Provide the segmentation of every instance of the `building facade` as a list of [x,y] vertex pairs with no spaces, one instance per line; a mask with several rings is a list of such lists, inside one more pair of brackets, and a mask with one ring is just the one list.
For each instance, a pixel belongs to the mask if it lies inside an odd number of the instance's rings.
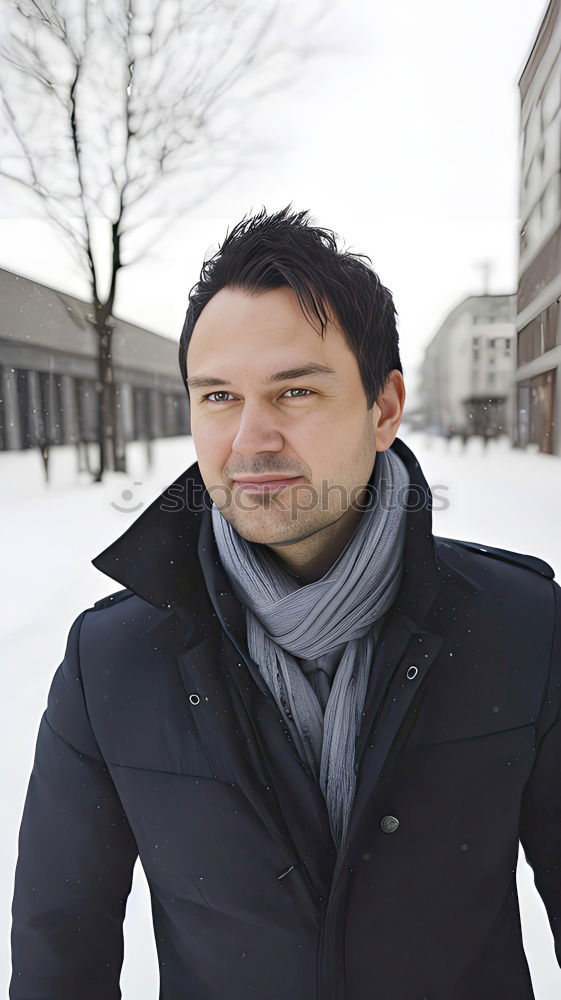
[[[89,320],[90,306],[81,300],[0,268],[0,451],[57,445],[96,442],[98,438],[97,379],[97,338]],[[190,433],[188,397],[179,372],[177,342],[116,318],[113,339],[115,437],[122,452],[129,441],[147,440]]]
[[546,453],[561,455],[561,330],[560,317],[561,281],[561,35],[560,0],[551,0],[518,83],[520,94],[520,174],[519,207],[520,222],[519,271],[516,324],[517,336],[516,417],[513,436],[514,443],[522,447],[533,444]]
[[426,428],[432,432],[448,436],[452,434],[470,435],[477,434],[487,437],[511,434],[513,421],[513,398],[516,295],[487,294],[467,297],[449,313],[426,348],[421,374],[421,389]]

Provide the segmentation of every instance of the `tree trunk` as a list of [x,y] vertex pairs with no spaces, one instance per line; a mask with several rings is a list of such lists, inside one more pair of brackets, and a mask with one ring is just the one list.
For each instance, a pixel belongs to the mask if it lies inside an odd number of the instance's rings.
[[126,443],[123,436],[119,407],[119,395],[114,379],[112,351],[113,321],[103,305],[95,305],[96,321],[95,327],[98,339],[98,376],[96,385],[97,393],[99,459],[98,471],[94,476],[94,482],[101,482],[105,471],[113,471],[126,472]]
[[46,483],[49,484],[49,458],[50,452],[48,444],[44,443],[39,445],[40,452],[43,463],[45,478]]
[[126,452],[126,441],[124,435],[124,431],[122,415],[120,412],[121,398],[120,387],[113,382],[112,389],[113,421],[114,430],[113,445],[113,467],[115,471],[127,473]]
[[94,478],[94,482],[101,482],[104,472],[113,469],[114,445],[114,415],[112,399],[113,395],[112,338],[113,330],[107,321],[108,317],[96,309],[96,327],[98,338],[98,377],[96,385],[98,396],[98,426],[99,466]]

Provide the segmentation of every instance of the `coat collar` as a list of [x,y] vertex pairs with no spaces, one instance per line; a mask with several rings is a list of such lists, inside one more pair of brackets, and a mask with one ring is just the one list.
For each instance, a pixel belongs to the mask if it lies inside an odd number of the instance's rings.
[[[95,567],[155,607],[164,609],[178,607],[192,611],[199,598],[198,588],[201,582],[199,541],[201,533],[211,539],[210,525],[212,500],[204,484],[199,467],[196,461],[167,487],[132,524],[126,531],[90,561]],[[396,438],[391,447],[404,463],[409,474],[410,486],[407,498],[406,535],[402,584],[396,602],[396,608],[413,622],[422,622],[442,582],[432,530],[432,495],[418,461],[412,451],[400,438]]]

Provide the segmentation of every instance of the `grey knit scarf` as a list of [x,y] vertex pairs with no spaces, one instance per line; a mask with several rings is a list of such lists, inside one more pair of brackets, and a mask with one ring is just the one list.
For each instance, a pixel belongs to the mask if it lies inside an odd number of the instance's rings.
[[393,451],[387,450],[376,454],[368,506],[362,513],[358,526],[341,554],[321,579],[300,585],[295,577],[274,561],[265,544],[256,546],[239,535],[213,503],[212,524],[221,561],[245,610],[248,650],[273,694],[301,756],[317,776],[325,798],[335,844],[342,845],[355,791],[354,754],[374,650],[384,617],[394,601],[401,581],[405,526],[404,488],[410,484],[406,466]]

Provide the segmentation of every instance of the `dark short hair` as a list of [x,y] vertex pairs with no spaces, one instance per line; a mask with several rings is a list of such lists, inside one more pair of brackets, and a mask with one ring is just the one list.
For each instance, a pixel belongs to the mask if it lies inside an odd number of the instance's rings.
[[203,263],[199,280],[189,292],[189,303],[179,345],[179,360],[182,377],[187,390],[186,355],[195,324],[205,306],[215,294],[225,287],[241,289],[253,294],[289,285],[296,294],[303,312],[310,321],[319,320],[323,338],[330,310],[357,359],[369,410],[385,386],[389,374],[393,369],[402,370],[399,352],[395,305],[390,290],[382,285],[369,257],[340,249],[334,232],[312,225],[307,211],[293,212],[290,204],[276,213],[268,215],[264,208],[257,214],[242,219],[227,235],[219,250]]

